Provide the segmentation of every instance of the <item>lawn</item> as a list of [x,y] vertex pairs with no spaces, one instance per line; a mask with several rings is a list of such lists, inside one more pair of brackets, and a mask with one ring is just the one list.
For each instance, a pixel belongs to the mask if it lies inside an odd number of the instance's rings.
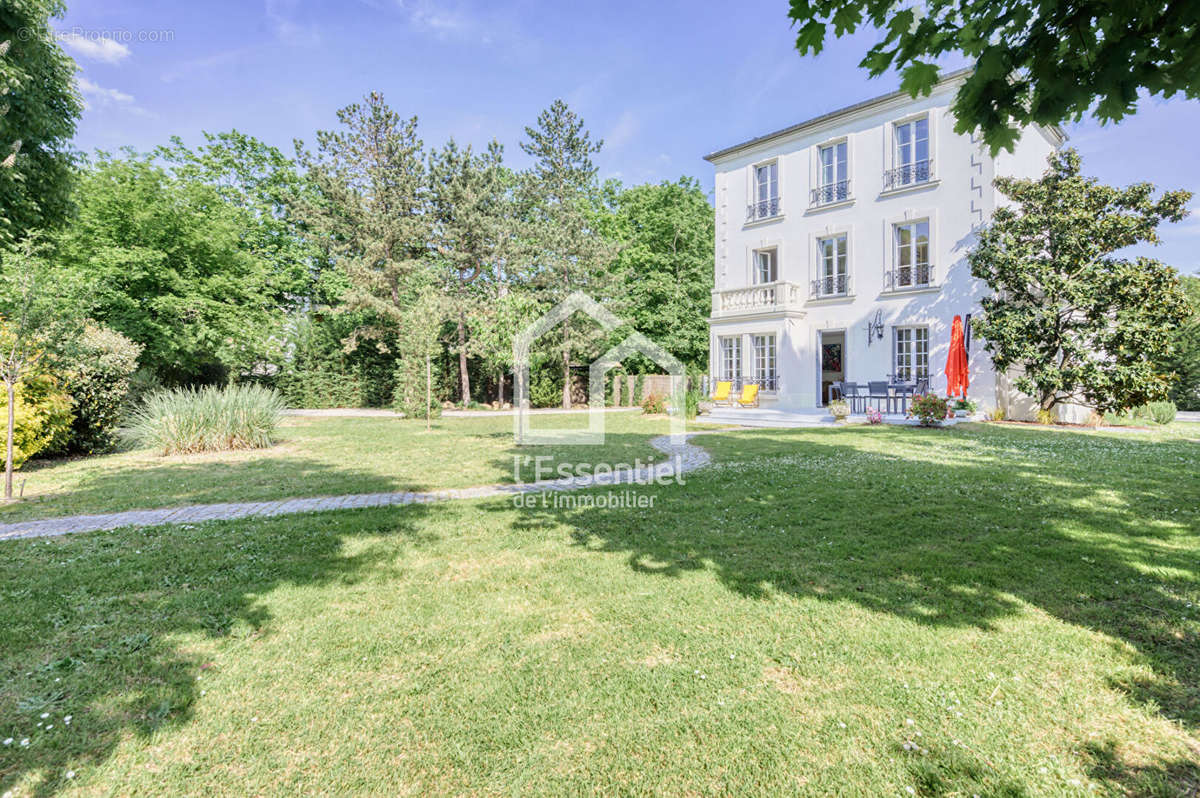
[[0,564],[5,623],[0,631],[0,740],[0,789],[16,793],[189,794],[363,793],[412,794],[1143,795],[1195,795],[1200,776],[1200,425],[1177,425],[1164,433],[1088,433],[967,425],[945,430],[866,428],[713,433],[698,438],[719,464],[689,474],[685,484],[640,489],[656,503],[642,509],[517,508],[508,500],[448,503],[6,542]]
[[[543,458],[542,467],[549,470],[560,463],[599,462],[628,463],[664,458],[648,444],[649,438],[669,432],[668,420],[635,412],[606,414],[606,438],[604,447],[542,446],[519,449],[513,445],[513,418],[500,416],[438,419],[427,433],[424,422],[392,418],[287,417],[278,444],[268,449],[230,453],[163,457],[147,449],[98,457],[35,462],[17,474],[17,484],[24,482],[24,500],[0,507],[0,523],[37,518],[226,501],[250,501],[357,493],[428,490],[514,482],[514,457],[518,458],[520,481],[534,480],[536,464],[526,458],[531,453]],[[587,414],[534,417],[533,428],[587,428]]]

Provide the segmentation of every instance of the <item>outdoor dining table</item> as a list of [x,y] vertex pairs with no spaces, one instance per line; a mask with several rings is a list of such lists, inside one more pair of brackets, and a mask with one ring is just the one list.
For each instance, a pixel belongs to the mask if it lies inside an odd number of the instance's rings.
[[[842,393],[842,397],[850,404],[851,412],[864,412],[870,403],[878,401],[877,407],[882,411],[903,413],[907,411],[909,402],[916,393],[917,382],[888,382],[882,393],[870,390],[870,386],[860,383],[842,384],[840,389],[831,386],[831,399],[835,389]],[[845,390],[852,386],[853,390]]]

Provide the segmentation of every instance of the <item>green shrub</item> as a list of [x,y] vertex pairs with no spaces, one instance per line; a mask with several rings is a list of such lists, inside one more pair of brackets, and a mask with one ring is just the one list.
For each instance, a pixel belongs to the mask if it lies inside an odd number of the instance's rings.
[[560,407],[562,402],[562,389],[563,385],[561,367],[553,362],[549,362],[539,367],[535,365],[531,370],[530,378],[529,395],[530,406],[534,408],[555,407]]
[[142,406],[135,411],[126,434],[132,443],[155,449],[165,455],[268,447],[273,443],[284,406],[282,398],[275,390],[257,385],[250,384],[223,387],[185,388],[156,392],[147,397]]
[[1177,411],[1176,405],[1170,401],[1151,402],[1146,407],[1148,417],[1155,423],[1161,425],[1171,424],[1175,419]]
[[[70,435],[72,414],[70,397],[59,387],[59,383],[51,375],[42,373],[29,376],[18,383],[15,390],[16,400],[13,443],[14,449],[14,468],[18,468],[31,458],[44,453],[52,453],[64,450]],[[0,447],[7,445],[7,391],[0,384]],[[4,449],[0,448],[0,463],[4,460]]]
[[[397,362],[394,378],[393,409],[409,418],[426,418],[429,389],[426,359],[422,357],[399,357]],[[441,413],[441,404],[436,392],[439,384],[440,372],[437,361],[429,363],[429,369],[432,373],[433,393],[428,405],[428,412],[431,417],[438,417]]]
[[131,378],[135,371],[142,347],[114,330],[89,323],[68,357],[64,385],[72,401],[74,415],[67,449],[88,455],[109,450],[116,444],[120,422],[125,411]]
[[947,418],[950,411],[947,400],[935,394],[931,393],[914,397],[910,406],[909,415],[916,418],[922,426],[935,426]]
[[700,402],[706,398],[698,388],[694,388],[687,391],[685,395],[686,411],[685,417],[690,420],[698,416]]

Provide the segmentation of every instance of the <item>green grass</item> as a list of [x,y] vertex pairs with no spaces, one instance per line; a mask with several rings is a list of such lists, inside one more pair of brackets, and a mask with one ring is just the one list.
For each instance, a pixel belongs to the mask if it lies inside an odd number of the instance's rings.
[[[669,432],[668,420],[643,416],[637,411],[607,414],[605,446],[562,446],[514,447],[512,417],[448,418],[435,421],[432,432],[426,432],[424,422],[392,418],[341,418],[289,417],[280,429],[282,440],[268,449],[161,457],[156,450],[143,449],[99,457],[31,463],[16,475],[17,486],[24,482],[24,500],[0,506],[0,523],[38,518],[212,502],[255,501],[292,497],[437,489],[514,482],[514,456],[518,456],[522,482],[534,479],[536,463],[526,460],[527,456],[550,457],[541,464],[547,471],[562,463],[596,462],[625,463],[664,457],[647,444],[651,437]],[[586,414],[536,417],[533,428],[586,428]]]
[[502,499],[6,542],[0,567],[5,622],[0,628],[0,737],[31,738],[29,747],[0,747],[0,789],[19,793],[188,794],[374,793],[397,794],[689,794],[1055,796],[1195,794],[1200,778],[1200,426],[1178,424],[1161,433],[1087,433],[973,425],[944,430],[880,428],[715,433],[699,439],[723,464],[690,475],[685,484],[642,489],[656,504],[639,510],[517,508]]

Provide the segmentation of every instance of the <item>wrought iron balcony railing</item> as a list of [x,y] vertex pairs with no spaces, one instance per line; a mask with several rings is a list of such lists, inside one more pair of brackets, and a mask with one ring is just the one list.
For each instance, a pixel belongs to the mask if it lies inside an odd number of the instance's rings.
[[747,221],[753,221],[769,219],[780,215],[780,201],[778,197],[758,201],[748,205],[747,212]]
[[888,271],[885,276],[885,290],[892,291],[899,291],[916,288],[925,288],[934,285],[934,270],[931,264],[918,264],[913,266],[904,266]]
[[829,297],[846,296],[849,292],[849,276],[844,274],[827,275],[811,281],[811,298],[815,299]]
[[841,202],[850,198],[850,179],[820,186],[811,190],[811,205],[815,207]]
[[884,172],[883,179],[883,186],[884,190],[896,189],[928,182],[933,178],[933,161],[930,159],[906,164]]

